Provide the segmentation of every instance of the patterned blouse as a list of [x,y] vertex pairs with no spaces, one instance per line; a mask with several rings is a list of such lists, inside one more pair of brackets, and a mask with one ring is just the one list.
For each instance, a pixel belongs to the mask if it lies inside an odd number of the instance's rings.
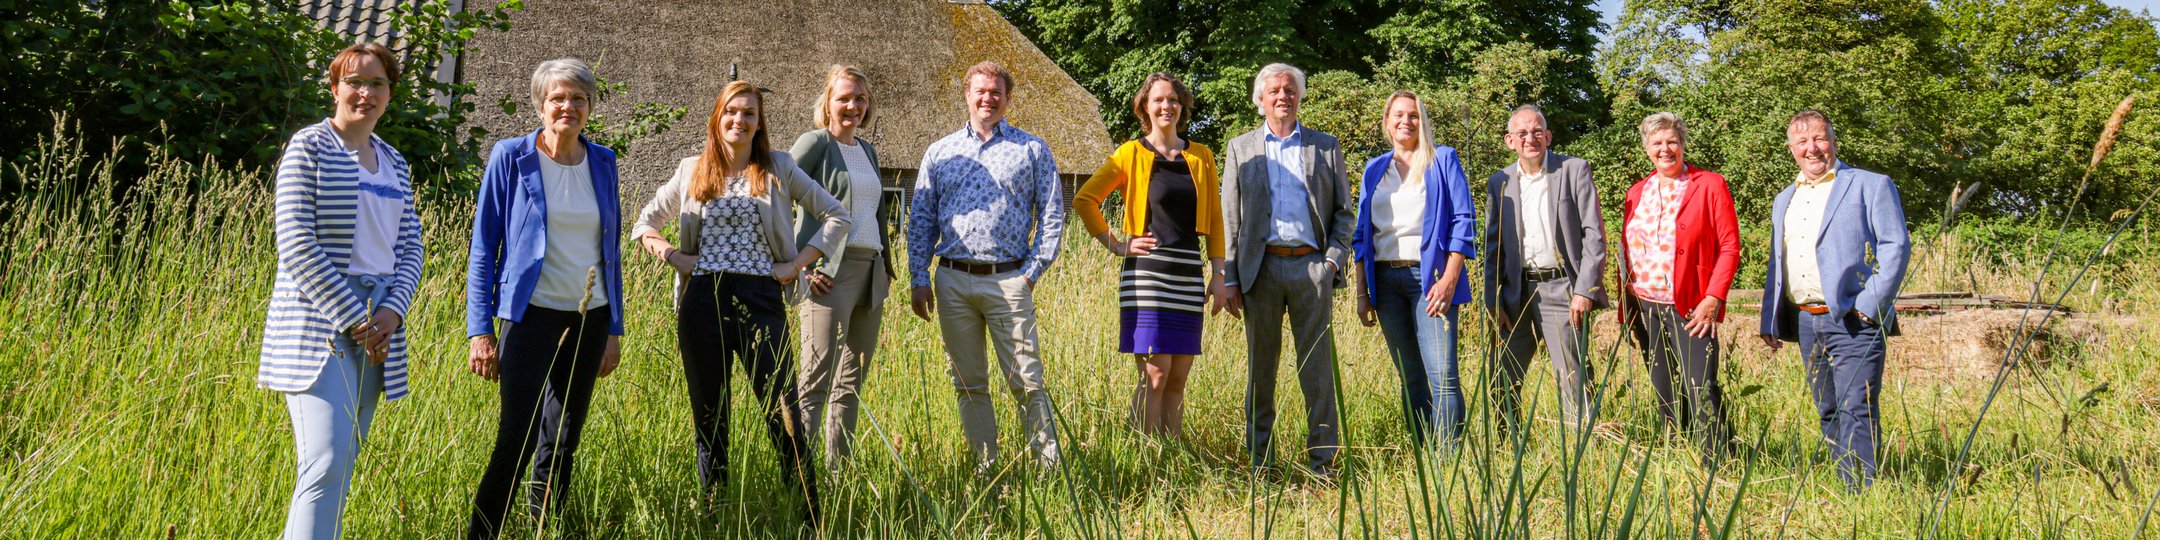
[[704,203],[702,229],[700,233],[698,259],[694,274],[730,273],[763,276],[771,276],[773,256],[765,241],[757,202],[749,195],[747,183],[741,175],[729,177],[721,195]]
[[1643,190],[1632,220],[1625,224],[1628,259],[1632,279],[1631,288],[1634,295],[1645,301],[1671,305],[1674,301],[1673,281],[1676,244],[1676,220],[1688,183],[1686,179],[1665,179],[1655,176]]

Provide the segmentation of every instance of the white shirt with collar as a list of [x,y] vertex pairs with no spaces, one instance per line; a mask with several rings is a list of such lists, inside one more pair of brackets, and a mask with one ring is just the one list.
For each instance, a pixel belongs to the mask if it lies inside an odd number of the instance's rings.
[[1784,270],[1786,274],[1786,291],[1791,301],[1800,304],[1826,302],[1816,249],[1836,175],[1834,170],[1825,174],[1819,181],[1809,182],[1804,173],[1797,176],[1794,194],[1788,202],[1783,224]]
[[1553,235],[1555,226],[1550,200],[1550,171],[1543,170],[1533,173],[1518,163],[1520,171],[1519,196],[1518,200],[1523,230],[1521,241],[1522,247],[1523,266],[1527,269],[1556,269],[1560,267]]

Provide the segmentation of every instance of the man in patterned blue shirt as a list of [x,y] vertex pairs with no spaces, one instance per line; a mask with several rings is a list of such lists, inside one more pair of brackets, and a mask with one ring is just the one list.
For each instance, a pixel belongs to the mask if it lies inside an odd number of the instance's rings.
[[[963,429],[980,471],[994,470],[997,457],[996,417],[990,400],[985,338],[993,345],[1009,391],[1019,399],[1031,449],[1044,468],[1058,463],[1057,438],[1037,345],[1037,321],[1031,291],[1057,255],[1066,217],[1053,155],[1044,141],[1004,122],[1012,80],[1009,70],[994,62],[985,61],[970,68],[964,78],[969,121],[964,128],[928,146],[921,161],[907,231],[912,308],[917,316],[929,321],[936,312],[956,390]],[[933,278],[929,268],[934,254],[940,267]]]

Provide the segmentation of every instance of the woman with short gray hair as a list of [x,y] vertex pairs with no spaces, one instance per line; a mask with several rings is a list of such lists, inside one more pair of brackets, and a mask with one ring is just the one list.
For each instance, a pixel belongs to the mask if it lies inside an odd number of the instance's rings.
[[1638,126],[1644,149],[1655,169],[1628,190],[1623,208],[1619,314],[1624,330],[1631,332],[1642,351],[1660,411],[1666,422],[1702,445],[1704,464],[1715,466],[1730,445],[1718,375],[1720,348],[1716,328],[1723,318],[1726,297],[1740,263],[1741,250],[1733,200],[1724,177],[1685,161],[1686,125],[1676,114],[1663,112],[1647,116]]
[[[590,65],[573,57],[542,62],[532,75],[532,100],[542,126],[531,133],[496,143],[486,164],[474,214],[466,293],[470,371],[497,384],[501,405],[493,452],[475,495],[467,536],[475,538],[496,538],[530,464],[532,480],[525,509],[535,519],[545,519],[559,509],[571,479],[572,465],[596,380],[615,370],[623,328],[618,172],[615,153],[582,137],[598,88]],[[504,321],[499,347],[495,320]]]

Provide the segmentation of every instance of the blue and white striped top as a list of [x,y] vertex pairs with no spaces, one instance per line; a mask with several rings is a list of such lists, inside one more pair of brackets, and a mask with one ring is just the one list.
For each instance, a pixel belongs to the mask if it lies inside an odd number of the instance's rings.
[[[257,376],[257,385],[282,392],[298,392],[309,388],[332,354],[332,340],[339,332],[365,321],[371,309],[346,284],[363,171],[354,153],[347,151],[327,120],[297,131],[286,147],[276,172],[274,214],[277,266],[274,290],[269,303]],[[421,223],[409,196],[397,229],[395,277],[381,306],[405,316],[421,276],[423,257]],[[403,327],[393,335],[384,369],[383,389],[391,401],[407,395],[406,341]],[[392,159],[386,166],[394,167],[399,187],[412,194],[409,166],[401,154],[378,137],[371,136],[372,146]]]

